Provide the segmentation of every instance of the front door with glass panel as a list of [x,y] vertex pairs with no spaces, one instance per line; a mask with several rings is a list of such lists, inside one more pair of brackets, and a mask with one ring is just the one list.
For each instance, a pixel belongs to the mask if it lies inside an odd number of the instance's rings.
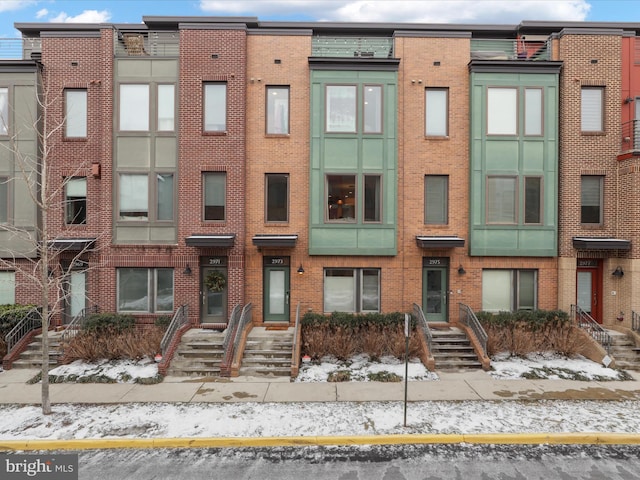
[[64,323],[68,324],[85,309],[87,296],[86,283],[86,271],[77,271],[71,270],[66,277],[65,288],[65,294]]
[[290,286],[290,267],[289,257],[264,257],[264,322],[289,322]]
[[577,278],[577,296],[576,303],[579,308],[590,316],[599,323],[602,323],[601,277],[602,273],[601,268],[601,262],[596,259],[578,259]]
[[227,300],[228,282],[227,261],[226,257],[206,257],[201,260],[202,264],[201,273],[201,323],[227,323]]
[[447,303],[448,293],[448,258],[423,258],[423,293],[422,306],[427,322],[446,322],[448,311]]

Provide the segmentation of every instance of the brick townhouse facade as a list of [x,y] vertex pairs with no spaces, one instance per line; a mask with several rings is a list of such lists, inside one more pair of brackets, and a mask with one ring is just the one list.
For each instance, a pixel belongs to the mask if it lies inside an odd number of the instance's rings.
[[[291,324],[297,311],[394,312],[421,306],[430,322],[457,322],[459,303],[477,310],[581,309],[602,324],[629,326],[640,289],[640,224],[638,218],[640,75],[640,24],[527,22],[516,25],[435,25],[298,22],[260,22],[257,18],[143,17],[143,24],[16,24],[23,36],[21,58],[0,60],[0,142],[9,147],[0,151],[0,188],[1,303],[34,303],[39,295],[25,273],[34,258],[33,241],[45,240],[55,254],[50,275],[62,281],[51,302],[61,301],[54,323],[65,324],[87,307],[133,314],[144,324],[188,305],[190,324],[221,328],[235,306],[252,303],[254,324]],[[46,213],[49,238],[38,238],[42,215],[29,198],[30,185],[17,175],[22,154],[42,157],[45,144],[48,183],[56,195]],[[24,119],[39,110],[47,121],[30,123]],[[26,240],[15,240],[14,227],[28,233]]]

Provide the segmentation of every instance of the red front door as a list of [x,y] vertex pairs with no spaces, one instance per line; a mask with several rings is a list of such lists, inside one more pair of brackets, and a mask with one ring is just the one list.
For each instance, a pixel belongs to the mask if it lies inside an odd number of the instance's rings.
[[602,323],[602,264],[601,260],[595,259],[578,259],[578,263],[576,283],[577,285],[577,294],[576,303],[583,311],[587,313],[595,320],[599,323]]

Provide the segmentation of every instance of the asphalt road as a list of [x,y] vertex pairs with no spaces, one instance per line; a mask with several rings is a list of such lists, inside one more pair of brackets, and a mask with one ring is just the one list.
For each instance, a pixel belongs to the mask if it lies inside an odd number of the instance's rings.
[[251,449],[184,449],[79,451],[79,478],[83,480],[215,479],[236,480],[314,480],[318,479],[337,480],[470,480],[479,479],[522,480],[585,479],[629,480],[640,479],[640,448],[636,446],[603,446],[451,445],[405,445],[399,446],[351,447],[322,447]]

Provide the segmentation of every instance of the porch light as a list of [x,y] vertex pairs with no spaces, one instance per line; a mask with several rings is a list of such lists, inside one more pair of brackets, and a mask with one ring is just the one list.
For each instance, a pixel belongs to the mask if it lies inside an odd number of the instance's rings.
[[457,270],[457,271],[459,275],[463,275],[466,274],[466,271],[461,264],[460,264]]
[[612,275],[616,277],[621,278],[624,274],[623,270],[622,270],[621,266],[619,266],[613,271]]
[[192,273],[192,271],[188,263],[186,266],[186,267],[183,272],[186,275],[191,275]]
[[297,273],[300,275],[304,274],[304,272],[305,272],[303,267],[301,263],[298,269],[297,268]]

